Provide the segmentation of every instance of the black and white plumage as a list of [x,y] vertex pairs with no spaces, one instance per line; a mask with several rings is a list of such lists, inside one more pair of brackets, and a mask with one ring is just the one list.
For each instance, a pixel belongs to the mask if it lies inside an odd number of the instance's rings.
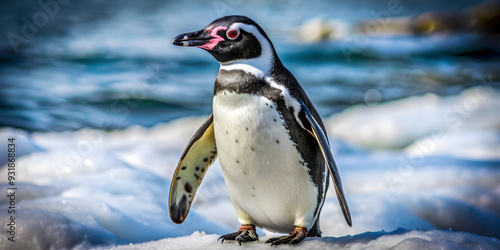
[[196,191],[212,161],[218,155],[227,188],[242,227],[235,233],[222,236],[222,240],[252,241],[258,239],[254,226],[277,232],[293,232],[287,236],[268,239],[271,244],[296,244],[306,236],[322,236],[319,227],[319,217],[329,184],[329,172],[332,178],[340,205],[347,223],[351,226],[351,218],[343,192],[339,174],[330,149],[325,128],[318,113],[295,78],[282,64],[270,40],[261,27],[248,17],[240,16],[228,16],[216,20],[200,31],[178,35],[172,43],[181,46],[202,48],[212,54],[221,65],[214,87],[213,112],[192,138],[182,156],[172,180],[169,200],[171,219],[179,224],[185,220]]

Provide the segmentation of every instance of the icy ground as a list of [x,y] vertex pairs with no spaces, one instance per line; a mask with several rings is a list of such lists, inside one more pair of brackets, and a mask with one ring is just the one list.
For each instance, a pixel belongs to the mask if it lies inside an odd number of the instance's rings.
[[[500,104],[500,93],[486,88],[477,87],[466,90],[458,96],[442,97],[431,95],[419,96],[369,107],[365,106],[354,107],[332,117],[325,119],[353,218],[353,227],[349,228],[344,221],[333,192],[329,192],[320,220],[324,238],[308,238],[300,246],[306,249],[343,248],[354,249],[421,249],[437,247],[445,249],[469,248],[480,249],[500,249],[500,118],[498,111]],[[167,202],[170,179],[184,146],[205,117],[195,117],[182,119],[148,128],[137,126],[118,131],[109,131],[85,129],[72,132],[29,133],[11,128],[0,129],[0,152],[6,152],[6,138],[15,137],[17,153],[16,242],[7,241],[4,229],[0,236],[0,249],[87,249],[91,248],[144,249],[222,249],[239,247],[233,242],[221,244],[216,241],[219,235],[234,231],[239,227],[234,210],[228,197],[218,161],[209,169],[187,220],[179,226],[171,222],[168,213]],[[242,248],[270,248],[262,242],[275,234],[258,230],[262,241],[245,244]],[[0,158],[0,189],[7,190],[6,157]],[[6,195],[0,197],[0,223],[5,224],[8,220]]]
[[[391,249],[429,249],[442,247],[438,249],[458,249],[462,248],[475,249],[497,249],[500,245],[498,239],[482,237],[468,233],[460,232],[460,233],[443,230],[438,230],[422,231],[418,230],[408,231],[403,229],[388,233],[384,231],[378,232],[369,232],[353,236],[346,236],[338,238],[331,237],[313,238],[307,238],[299,245],[294,247],[302,249],[318,250],[327,249]],[[213,242],[219,236],[215,235],[208,235],[204,233],[195,232],[191,235],[182,237],[165,239],[157,241],[134,245],[120,246],[112,249],[118,250],[151,249],[269,249],[277,248],[282,249],[291,249],[288,245],[278,247],[274,246],[272,247],[261,242],[246,243],[240,247],[237,243],[231,242],[222,244]]]

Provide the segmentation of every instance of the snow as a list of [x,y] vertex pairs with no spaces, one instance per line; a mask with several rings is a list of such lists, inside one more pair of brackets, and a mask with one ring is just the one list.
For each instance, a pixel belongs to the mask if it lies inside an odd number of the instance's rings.
[[[358,249],[418,249],[439,247],[446,249],[467,248],[500,249],[500,118],[496,109],[500,103],[500,93],[487,88],[475,86],[456,96],[442,97],[430,94],[369,106],[353,107],[325,120],[353,219],[353,227],[348,227],[344,221],[334,193],[330,189],[321,216],[322,238],[308,238],[299,246],[308,249],[343,248]],[[215,240],[221,235],[236,230],[239,225],[225,186],[218,161],[208,171],[186,221],[179,225],[172,223],[168,214],[168,192],[171,176],[186,143],[206,117],[187,117],[150,128],[135,126],[122,130],[109,131],[90,129],[66,132],[27,132],[12,128],[0,128],[0,141],[15,136],[18,150],[16,169],[16,186],[18,190],[16,198],[16,243],[8,242],[3,231],[0,240],[0,249],[202,249],[214,249],[239,247],[234,241],[221,244]],[[276,234],[257,229],[262,241],[244,244],[242,248],[270,248],[263,242]],[[0,187],[3,191],[8,187],[6,157],[0,155]],[[8,197],[0,196],[0,223],[8,222]],[[0,143],[0,152],[6,152],[6,143]]]
[[[291,248],[309,249],[313,250],[318,249],[430,249],[442,247],[438,249],[458,249],[463,248],[486,249],[498,249],[500,245],[499,241],[493,238],[482,237],[467,233],[458,233],[447,230],[430,230],[426,231],[416,230],[411,231],[400,229],[391,232],[380,231],[378,232],[369,232],[353,236],[336,237],[306,238],[300,245]],[[243,244],[240,246],[235,242],[225,242],[221,244],[215,240],[220,236],[217,235],[195,232],[188,236],[167,239],[135,245],[127,245],[111,248],[117,250],[156,249],[265,249],[270,249],[269,244],[264,244],[265,239],[261,239],[260,242],[254,242]],[[289,245],[273,246],[278,249],[290,249]]]
[[490,159],[500,159],[500,135],[498,131],[500,124],[500,119],[497,108],[500,104],[499,92],[487,87],[475,87],[464,91],[460,96],[440,97],[433,94],[429,94],[422,96],[415,96],[404,99],[368,107],[364,106],[356,106],[348,109],[328,120],[328,128],[333,137],[339,138],[360,146],[371,148],[406,148],[409,153],[429,155],[453,155],[467,158]]

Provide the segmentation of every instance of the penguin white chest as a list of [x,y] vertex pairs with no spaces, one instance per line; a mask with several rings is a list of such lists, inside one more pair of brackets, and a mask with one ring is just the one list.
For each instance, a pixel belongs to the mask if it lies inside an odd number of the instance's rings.
[[318,189],[314,184],[305,163],[289,135],[282,118],[274,102],[262,96],[247,94],[238,94],[227,91],[215,95],[213,101],[214,129],[219,159],[228,191],[241,224],[254,224],[272,231],[281,232],[289,232],[296,226],[301,226],[309,229],[313,225],[317,204]]

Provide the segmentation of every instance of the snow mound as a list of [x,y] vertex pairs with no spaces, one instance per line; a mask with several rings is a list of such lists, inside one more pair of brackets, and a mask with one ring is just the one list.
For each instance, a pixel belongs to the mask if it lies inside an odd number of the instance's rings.
[[[297,246],[291,248],[309,249],[313,250],[318,249],[390,249],[458,249],[462,248],[469,249],[500,249],[500,240],[493,238],[484,237],[462,232],[453,232],[449,230],[409,230],[399,229],[388,233],[384,231],[376,232],[368,232],[353,236],[348,236],[336,238],[332,237],[311,238],[307,238]],[[220,236],[216,235],[196,232],[191,235],[182,237],[165,239],[146,243],[130,245],[125,245],[112,248],[114,250],[164,249],[209,249],[213,250],[222,249],[270,249],[269,244],[264,244],[266,238],[261,238],[259,242],[251,242],[243,243],[241,247],[235,241],[226,241],[222,244],[215,240]],[[290,249],[289,245],[283,245],[272,247],[278,249]]]
[[488,87],[475,87],[463,91],[461,95],[446,97],[439,97],[433,94],[428,94],[385,103],[374,106],[366,106],[362,105],[349,108],[340,113],[329,118],[326,123],[331,136],[345,140],[353,144],[369,148],[380,149],[391,149],[406,148],[411,153],[422,153],[428,155],[452,155],[467,158],[492,159],[500,159],[500,119],[497,108],[500,104],[500,93]]

